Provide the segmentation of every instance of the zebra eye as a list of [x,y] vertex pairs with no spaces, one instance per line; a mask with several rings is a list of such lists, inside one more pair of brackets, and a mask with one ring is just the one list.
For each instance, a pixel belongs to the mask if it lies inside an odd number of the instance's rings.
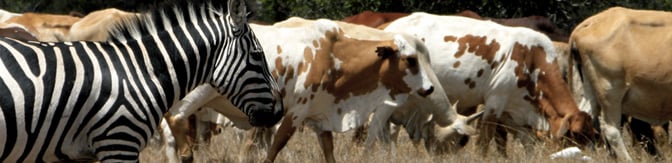
[[262,60],[263,58],[263,53],[262,51],[258,51],[254,50],[256,51],[251,51],[251,54],[250,54],[253,60]]

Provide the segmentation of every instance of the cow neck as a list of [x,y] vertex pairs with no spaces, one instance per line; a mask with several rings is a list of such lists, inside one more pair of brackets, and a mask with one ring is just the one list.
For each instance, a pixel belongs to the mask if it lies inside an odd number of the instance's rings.
[[571,95],[567,84],[562,80],[560,76],[560,72],[556,62],[553,62],[553,64],[545,64],[540,67],[542,73],[539,74],[539,81],[537,86],[542,93],[540,101],[546,101],[553,108],[549,108],[543,105],[547,105],[542,102],[542,109],[544,109],[544,112],[548,118],[564,118],[564,117],[575,113],[579,111],[578,107],[576,103],[573,99]]

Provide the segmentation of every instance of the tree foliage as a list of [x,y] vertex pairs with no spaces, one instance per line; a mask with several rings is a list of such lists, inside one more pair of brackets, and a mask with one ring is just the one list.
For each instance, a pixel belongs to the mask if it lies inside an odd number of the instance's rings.
[[[672,10],[672,0],[621,0],[617,1],[597,0],[253,0],[259,4],[259,9],[256,13],[257,19],[268,22],[274,22],[283,20],[291,16],[297,16],[307,18],[326,18],[339,20],[345,17],[367,10],[383,12],[413,12],[420,11],[438,14],[451,14],[466,10],[472,10],[485,17],[502,18],[508,18],[539,15],[548,17],[560,27],[566,30],[571,30],[574,26],[587,17],[612,6],[620,6],[639,9]],[[141,11],[174,0],[52,0],[0,0],[0,8],[14,12],[40,12],[64,14],[74,11],[85,13],[104,8],[113,7],[129,11]]]
[[261,0],[263,8],[260,19],[269,22],[280,21],[285,19],[290,16],[296,16],[308,18],[326,18],[338,20],[350,15],[356,14],[362,11],[367,10],[383,12],[415,12],[419,11],[437,14],[453,14],[465,10],[471,10],[476,12],[485,17],[500,18],[510,18],[537,15],[548,17],[560,27],[569,31],[584,19],[603,10],[613,6],[620,6],[639,9],[672,10],[672,0],[658,0],[654,1],[640,0],[623,0],[617,1],[595,0],[481,0],[367,0],[343,0],[339,1],[323,0]]

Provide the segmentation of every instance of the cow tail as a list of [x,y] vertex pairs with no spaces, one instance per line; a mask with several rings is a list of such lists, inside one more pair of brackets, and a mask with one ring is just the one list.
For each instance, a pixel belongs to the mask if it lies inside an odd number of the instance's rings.
[[[582,65],[583,64],[579,51],[574,42],[570,42],[570,56],[571,58],[569,62],[569,66],[575,68],[579,74],[579,76],[582,82],[585,82],[583,74]],[[570,71],[570,76],[573,75],[573,71]]]

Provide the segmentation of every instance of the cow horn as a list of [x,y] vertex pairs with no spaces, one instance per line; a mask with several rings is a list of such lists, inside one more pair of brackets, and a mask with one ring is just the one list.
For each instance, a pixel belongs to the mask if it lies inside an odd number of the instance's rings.
[[473,123],[476,119],[481,118],[484,113],[484,111],[480,111],[480,112],[475,113],[471,115],[467,118],[467,123],[469,124]]
[[569,129],[569,119],[571,115],[568,115],[563,118],[562,119],[560,125],[558,129],[554,134],[553,132],[552,138],[557,139],[558,139],[564,136],[565,134]]
[[468,124],[469,118],[471,117],[467,117],[460,115],[459,114],[455,121],[449,126],[445,127],[435,126],[435,135],[438,140],[442,140],[446,138],[447,136],[459,134],[462,135],[473,135],[477,134],[477,130]]

